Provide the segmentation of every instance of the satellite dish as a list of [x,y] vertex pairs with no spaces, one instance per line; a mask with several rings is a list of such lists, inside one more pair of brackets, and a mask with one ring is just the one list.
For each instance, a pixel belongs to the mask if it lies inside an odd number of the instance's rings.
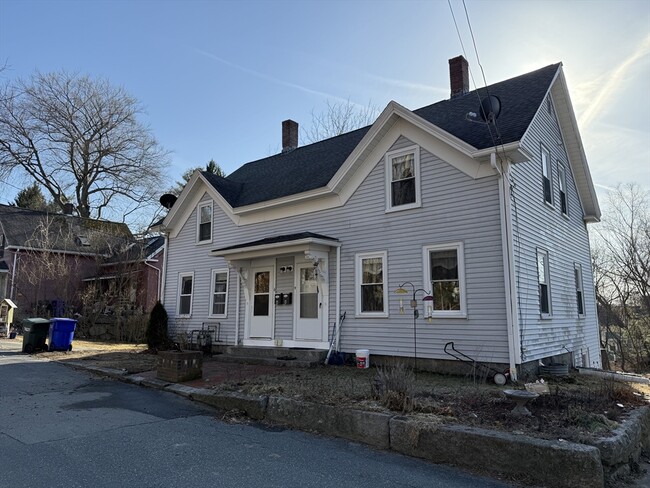
[[177,199],[177,196],[167,193],[169,194],[164,194],[160,197],[159,201],[162,206],[168,209],[171,209],[175,203]]
[[501,109],[501,103],[499,98],[493,95],[482,98],[480,106],[479,113],[481,117],[485,122],[490,123],[494,122],[498,117],[500,113]]

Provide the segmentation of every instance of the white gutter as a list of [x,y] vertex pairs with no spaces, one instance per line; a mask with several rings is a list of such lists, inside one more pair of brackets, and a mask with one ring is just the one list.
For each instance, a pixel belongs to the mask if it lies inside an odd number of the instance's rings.
[[[503,262],[504,274],[504,283],[506,303],[506,314],[510,376],[513,381],[517,381],[517,364],[521,362],[520,357],[519,336],[516,307],[516,291],[514,287],[515,281],[512,230],[512,221],[510,205],[510,186],[506,176],[499,167],[496,160],[496,153],[492,152],[490,158],[491,165],[499,175],[499,195]],[[506,175],[508,170],[506,166]]]
[[168,241],[169,241],[167,233],[163,233],[164,241],[164,250],[162,274],[161,283],[160,303],[164,305],[164,294],[166,282],[166,277],[168,257]]

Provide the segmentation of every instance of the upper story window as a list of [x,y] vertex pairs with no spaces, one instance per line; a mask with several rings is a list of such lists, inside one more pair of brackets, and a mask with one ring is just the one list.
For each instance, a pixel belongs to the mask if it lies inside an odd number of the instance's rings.
[[188,317],[191,316],[192,308],[193,282],[194,273],[185,273],[179,275],[178,299],[177,314],[179,316],[184,316]]
[[566,175],[566,169],[564,165],[558,162],[558,179],[559,185],[560,205],[561,211],[563,215],[568,216],[568,203],[567,198]]
[[427,246],[423,248],[424,255],[425,283],[429,284],[433,298],[433,317],[466,317],[464,262],[464,252],[462,242],[441,245]]
[[538,250],[537,253],[538,288],[539,292],[539,306],[541,317],[547,317],[551,315],[550,277],[548,252],[544,250]]
[[228,276],[229,274],[227,269],[216,269],[212,271],[212,280],[210,316],[217,317],[226,317],[227,311],[228,281]]
[[197,243],[212,242],[212,215],[213,211],[212,202],[201,204],[197,207]]
[[386,185],[387,211],[401,210],[420,206],[420,194],[419,171],[420,164],[419,149],[416,145],[408,148],[397,151],[393,151],[386,154]]
[[546,148],[542,146],[541,149],[542,171],[542,181],[543,185],[544,201],[549,204],[553,206],[552,195],[552,173],[550,153]]
[[387,307],[388,301],[386,279],[386,274],[387,252],[382,252],[360,254],[356,255],[356,282],[357,296],[356,305],[357,315],[378,316],[388,316]]
[[583,283],[582,272],[582,268],[580,264],[576,263],[574,266],[574,275],[575,281],[576,297],[577,311],[579,316],[584,316],[585,312],[584,311],[585,306],[584,302]]

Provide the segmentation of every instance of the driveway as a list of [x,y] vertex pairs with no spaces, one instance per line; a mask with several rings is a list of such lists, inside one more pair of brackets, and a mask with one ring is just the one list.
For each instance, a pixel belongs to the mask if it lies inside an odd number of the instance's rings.
[[374,450],[359,444],[260,424],[249,425],[222,422],[217,412],[170,393],[94,377],[87,373],[19,353],[20,342],[1,339],[0,346],[0,449],[4,456],[0,469],[0,487],[183,487],[204,486],[227,487],[328,487],[335,486],[374,487],[504,487],[509,485],[466,474],[456,469],[435,465],[389,452]]

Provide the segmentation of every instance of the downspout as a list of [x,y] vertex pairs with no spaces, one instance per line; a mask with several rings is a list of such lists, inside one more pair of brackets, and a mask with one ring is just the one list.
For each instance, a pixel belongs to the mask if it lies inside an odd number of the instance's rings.
[[162,276],[160,286],[160,301],[164,306],[164,292],[166,284],[166,279],[168,256],[168,244],[169,240],[168,237],[168,233],[163,233],[164,241],[163,253],[164,253],[163,259]]
[[339,351],[340,335],[340,325],[341,305],[340,301],[341,293],[341,281],[340,277],[341,263],[341,247],[337,245],[336,258],[336,303],[335,307],[336,313],[335,319],[336,345],[336,351]]
[[238,346],[238,341],[240,326],[240,306],[241,284],[241,278],[238,272],[237,274],[237,282],[236,287],[237,291],[236,296],[236,304],[235,327],[235,336],[233,345]]
[[146,260],[145,259],[144,264],[147,266],[155,270],[156,271],[157,281],[157,301],[160,300],[161,294],[161,270],[152,265]]
[[503,262],[506,306],[506,313],[509,359],[510,376],[513,381],[517,381],[517,364],[521,362],[520,352],[518,322],[516,323],[517,314],[516,305],[516,291],[514,287],[515,282],[512,228],[512,219],[510,205],[510,185],[507,175],[509,167],[506,161],[505,175],[496,162],[496,152],[491,152],[490,161],[492,167],[498,174],[500,212]]
[[12,270],[12,280],[11,291],[10,296],[12,301],[16,302],[15,295],[16,274],[17,266],[17,256],[19,251],[17,250],[14,252],[14,256]]

